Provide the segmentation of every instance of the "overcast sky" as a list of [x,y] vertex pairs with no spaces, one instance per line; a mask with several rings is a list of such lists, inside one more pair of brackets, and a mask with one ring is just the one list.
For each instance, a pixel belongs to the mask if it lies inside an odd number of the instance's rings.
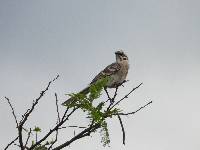
[[[61,103],[66,98],[64,94],[79,91],[87,85],[99,71],[109,64],[115,61],[114,51],[122,47],[129,57],[130,69],[127,79],[131,80],[120,90],[119,98],[143,81],[143,86],[121,104],[120,108],[128,112],[135,110],[152,99],[154,103],[132,117],[123,117],[126,133],[126,146],[122,145],[122,134],[118,120],[109,121],[109,127],[111,142],[110,147],[103,148],[98,134],[93,135],[93,137],[84,139],[72,144],[69,149],[76,150],[80,149],[113,150],[200,150],[200,108],[200,92],[200,1],[196,0],[55,0],[34,0],[30,1],[24,0],[0,0],[0,94],[1,98],[0,109],[0,145],[5,146],[16,134],[15,124],[8,105],[2,100],[4,96],[9,97],[14,105],[19,118],[31,104],[32,100],[38,96],[40,92],[51,79],[60,74],[59,78],[46,95],[30,119],[30,126],[40,125],[43,131],[48,131],[48,127],[54,125],[56,118],[54,92],[57,92]],[[73,119],[74,123],[83,124],[88,122],[81,118],[81,113]],[[74,134],[69,131],[60,137],[60,142],[64,141]]]

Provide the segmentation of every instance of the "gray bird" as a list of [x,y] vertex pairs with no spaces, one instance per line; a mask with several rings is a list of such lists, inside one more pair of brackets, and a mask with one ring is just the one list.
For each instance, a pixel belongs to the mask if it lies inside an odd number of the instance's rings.
[[[78,93],[87,94],[89,93],[89,89],[91,85],[97,82],[98,80],[103,78],[107,76],[109,77],[109,79],[105,87],[106,88],[115,88],[122,84],[125,80],[128,73],[129,68],[128,59],[127,55],[121,50],[115,52],[116,58],[116,62],[113,63],[109,65],[96,76],[95,77],[89,85]],[[70,104],[73,100],[74,99],[70,98],[69,99],[65,101],[62,105],[66,105]]]

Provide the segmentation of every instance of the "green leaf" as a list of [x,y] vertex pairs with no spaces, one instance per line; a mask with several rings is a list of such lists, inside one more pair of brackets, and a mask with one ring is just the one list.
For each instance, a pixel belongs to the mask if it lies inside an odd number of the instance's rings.
[[101,93],[105,86],[106,86],[110,79],[110,77],[105,77],[95,82],[97,83],[92,84],[89,89],[89,93],[87,94],[78,93],[66,94],[69,95],[74,101],[68,105],[72,108],[75,107],[77,107],[81,109],[83,112],[87,112],[88,116],[86,117],[91,119],[89,120],[92,121],[94,123],[100,124],[101,126],[101,130],[100,132],[102,137],[101,141],[103,144],[103,146],[109,145],[110,142],[108,130],[106,121],[106,117],[112,117],[112,115],[117,113],[121,110],[119,110],[115,108],[114,109],[109,111],[105,108],[104,109],[105,103],[106,102],[99,102],[98,104],[94,105],[94,100],[98,99],[101,95]]
[[101,142],[105,148],[106,145],[107,146],[109,146],[110,142],[109,131],[108,133],[107,123],[105,121],[102,123],[102,127],[100,131],[101,137]]
[[91,85],[89,91],[90,89],[90,92],[89,99],[93,99],[92,100],[99,98],[103,89],[106,85],[110,78],[111,77],[105,77],[101,79],[100,79],[95,83]]
[[36,127],[32,130],[36,132],[41,132],[41,129],[40,128],[35,126]]
[[35,148],[33,149],[36,150],[48,150],[48,148],[43,145],[40,145]]

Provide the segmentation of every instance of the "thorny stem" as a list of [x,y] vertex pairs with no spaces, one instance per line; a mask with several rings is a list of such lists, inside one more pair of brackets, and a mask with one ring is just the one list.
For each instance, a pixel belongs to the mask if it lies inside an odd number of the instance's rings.
[[[58,76],[48,83],[48,84],[45,90],[41,92],[39,97],[34,101],[33,102],[32,107],[25,112],[20,122],[18,123],[14,110],[8,98],[6,98],[12,110],[12,113],[16,122],[18,130],[18,137],[13,140],[13,141],[9,143],[5,149],[6,149],[11,145],[18,139],[19,139],[19,145],[18,145],[21,149],[22,150],[26,149],[30,150],[34,150],[34,149],[48,138],[52,133],[56,133],[56,137],[54,141],[53,141],[48,149],[48,150],[52,149],[53,150],[59,150],[67,146],[68,146],[75,141],[86,136],[90,136],[90,134],[94,132],[99,128],[101,127],[101,123],[94,123],[94,121],[92,121],[90,125],[88,127],[74,126],[67,126],[70,127],[85,128],[82,131],[69,140],[58,146],[54,148],[52,148],[55,143],[57,142],[58,136],[58,131],[63,128],[67,128],[62,126],[69,118],[79,107],[75,107],[69,112],[70,109],[69,105],[66,109],[62,117],[60,115],[58,104],[58,100],[56,92],[55,94],[56,102],[57,122],[54,128],[50,129],[50,131],[46,133],[46,135],[42,138],[38,140],[36,136],[36,143],[34,144],[29,148],[27,146],[30,137],[31,131],[31,129],[29,130],[27,138],[24,147],[23,145],[22,130],[24,125],[28,119],[28,118],[35,108],[39,101],[44,95],[48,90],[51,83],[56,80],[59,76],[58,74]],[[142,85],[142,83],[136,87],[131,90],[131,91],[118,101],[115,104],[114,101],[117,98],[118,86],[115,90],[115,92],[113,98],[111,98],[107,90],[105,88],[105,91],[108,97],[108,100],[110,100],[110,103],[106,110],[105,114],[104,119],[108,117],[117,115],[118,118],[120,123],[123,135],[123,144],[125,144],[125,131],[124,126],[122,120],[120,116],[126,115],[130,115],[134,114],[147,106],[153,102],[151,101],[137,110],[133,112],[127,113],[122,113],[112,114],[106,113],[112,109],[131,94],[134,91]]]

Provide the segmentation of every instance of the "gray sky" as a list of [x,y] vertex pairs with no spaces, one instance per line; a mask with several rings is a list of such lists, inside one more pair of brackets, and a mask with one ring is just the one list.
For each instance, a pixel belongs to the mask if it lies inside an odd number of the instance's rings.
[[[30,126],[40,125],[44,132],[48,131],[47,127],[55,122],[56,117],[55,108],[54,92],[57,92],[62,102],[65,98],[64,94],[77,91],[86,86],[95,75],[107,65],[114,61],[114,51],[121,47],[128,54],[130,62],[130,71],[128,77],[130,81],[124,88],[121,88],[119,97],[126,93],[141,82],[145,84],[140,88],[120,106],[127,111],[133,111],[150,100],[154,100],[151,106],[131,117],[123,117],[125,125],[127,138],[126,146],[122,146],[122,139],[121,130],[117,118],[109,122],[110,135],[111,141],[110,148],[103,148],[98,134],[94,135],[93,138],[86,138],[78,142],[71,145],[70,149],[121,150],[189,150],[200,150],[200,122],[199,118],[200,112],[200,96],[199,92],[200,78],[200,1],[196,0],[95,0],[62,0],[58,1],[48,0],[17,1],[11,0],[0,0],[0,96],[8,96],[12,101],[19,117],[31,103],[32,99],[36,98],[40,92],[50,80],[58,74],[61,76],[41,102],[41,104],[36,110],[30,120]],[[0,129],[1,134],[0,139],[0,145],[6,145],[15,135],[15,125],[8,106],[5,102],[0,102],[0,116],[1,120]],[[60,142],[68,137],[74,135],[69,131],[62,135]],[[78,114],[73,121],[80,124],[84,123]]]

